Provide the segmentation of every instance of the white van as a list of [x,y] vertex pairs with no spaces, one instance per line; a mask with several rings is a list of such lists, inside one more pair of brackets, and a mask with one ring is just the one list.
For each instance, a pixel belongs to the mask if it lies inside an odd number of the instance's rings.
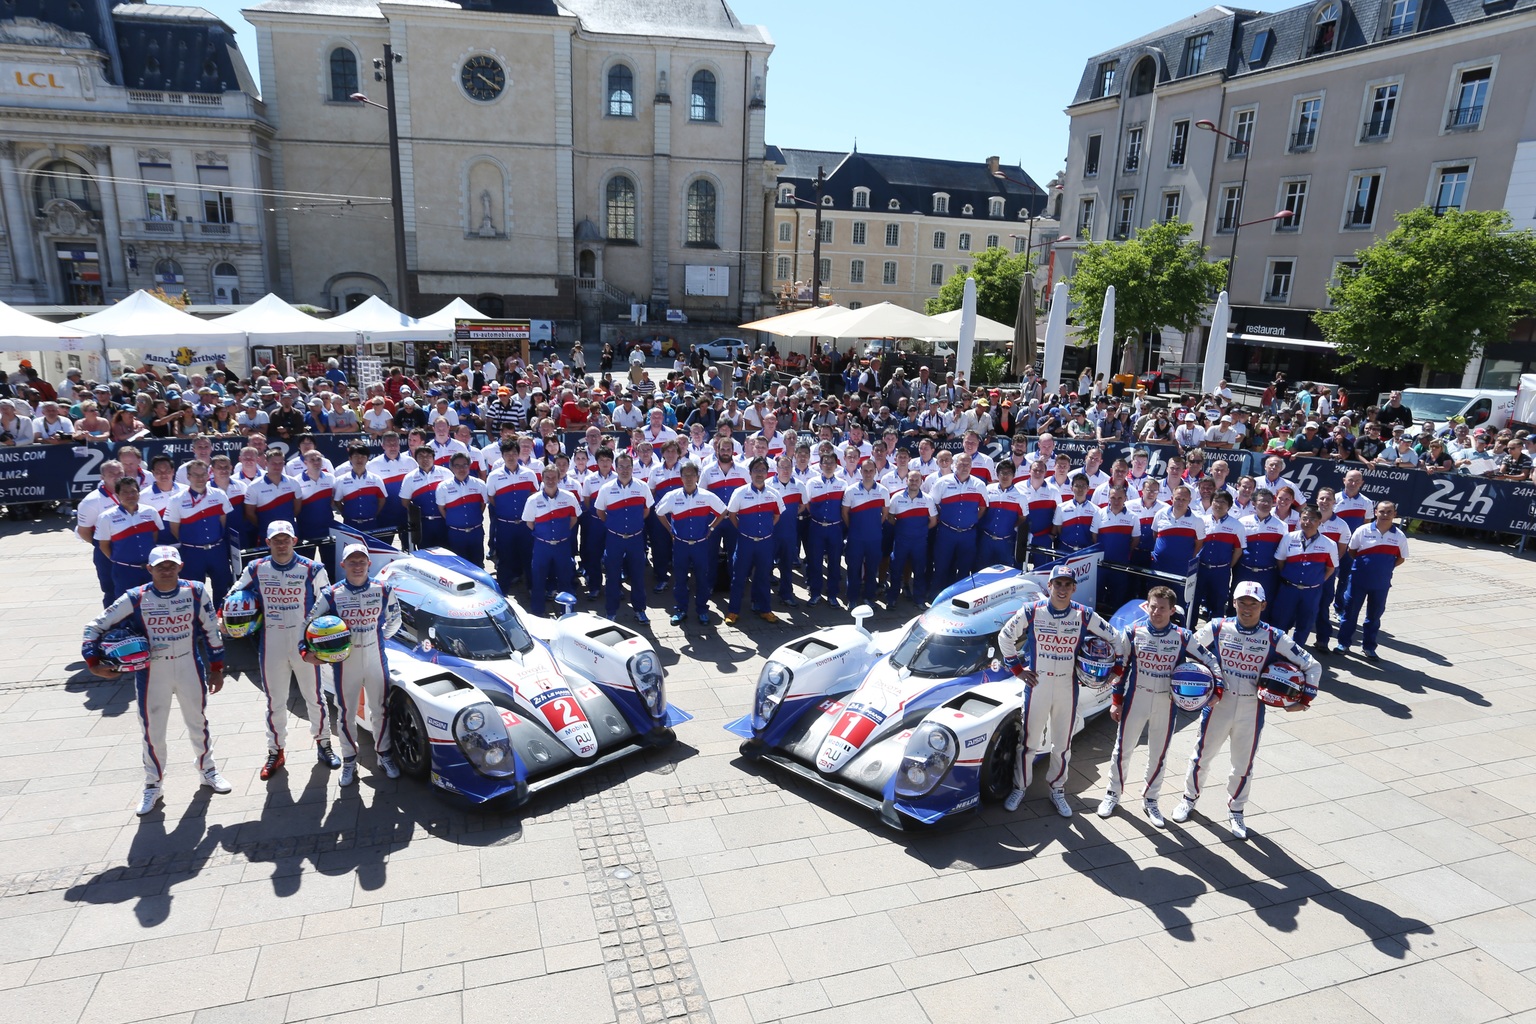
[[[1413,413],[1415,425],[1430,420],[1440,427],[1458,416],[1470,427],[1484,425],[1496,430],[1509,425],[1514,411],[1516,392],[1512,390],[1472,389],[1431,389],[1410,388],[1401,390],[1401,403]],[[1384,408],[1388,404],[1390,393],[1381,393],[1377,404]]]

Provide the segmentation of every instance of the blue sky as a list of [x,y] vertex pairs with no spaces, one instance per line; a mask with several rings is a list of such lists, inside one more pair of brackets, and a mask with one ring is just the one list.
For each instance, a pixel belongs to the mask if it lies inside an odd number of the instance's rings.
[[[1200,0],[1078,0],[1044,3],[1034,0],[951,0],[947,2],[814,0],[730,0],[741,21],[766,25],[777,46],[770,63],[767,140],[776,145],[804,148],[846,149],[856,145],[869,152],[980,161],[993,154],[1020,164],[1043,185],[1064,162],[1068,122],[1062,110],[1071,99],[1087,57],[1203,9]],[[201,0],[236,29],[240,45],[255,73],[254,32],[239,12],[250,0]]]

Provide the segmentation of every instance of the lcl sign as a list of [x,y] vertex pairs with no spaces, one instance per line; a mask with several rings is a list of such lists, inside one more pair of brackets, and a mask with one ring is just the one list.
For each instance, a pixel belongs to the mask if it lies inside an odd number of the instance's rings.
[[16,69],[13,73],[16,85],[23,88],[48,89],[62,90],[66,87],[58,82],[53,72],[39,71],[28,72]]

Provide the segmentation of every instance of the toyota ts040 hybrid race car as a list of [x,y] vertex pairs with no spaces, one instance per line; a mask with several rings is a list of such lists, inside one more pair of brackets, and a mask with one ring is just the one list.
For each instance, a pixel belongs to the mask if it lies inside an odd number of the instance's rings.
[[[396,762],[405,774],[429,779],[433,786],[478,804],[504,797],[518,806],[542,789],[648,747],[674,742],[673,727],[692,718],[667,702],[661,660],[645,637],[596,615],[569,612],[555,620],[530,616],[504,595],[485,571],[441,548],[407,553],[338,526],[333,532],[341,542],[363,540],[370,550],[370,575],[393,586],[403,614],[401,630],[385,645],[391,693],[387,719]],[[358,707],[358,726],[368,727]]]
[[[744,740],[740,748],[744,756],[764,759],[875,811],[892,826],[930,825],[951,814],[1003,799],[1012,790],[1023,686],[1003,665],[998,648],[998,631],[1023,604],[1043,596],[1044,575],[996,566],[967,577],[941,593],[926,612],[897,629],[871,633],[862,626],[869,608],[854,609],[855,624],[826,627],[777,648],[761,670],[751,713],[725,726]],[[1082,691],[1074,733],[1110,704],[1110,691]],[[1088,581],[1094,579],[1099,553],[1079,560]]]

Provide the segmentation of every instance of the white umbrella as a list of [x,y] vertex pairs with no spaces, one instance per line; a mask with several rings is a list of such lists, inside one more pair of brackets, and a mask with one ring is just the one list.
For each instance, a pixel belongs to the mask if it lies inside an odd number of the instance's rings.
[[853,310],[846,310],[817,321],[815,334],[826,337],[849,338],[919,338],[955,341],[959,336],[959,324],[943,322],[889,302],[883,302]]
[[[1012,342],[1015,336],[1013,327],[977,314],[975,321],[975,340],[979,342],[1000,343]],[[930,318],[945,324],[956,325],[960,323],[963,310],[957,309],[934,315]]]
[[1098,337],[1098,349],[1096,355],[1096,374],[1105,380],[1107,388],[1110,375],[1115,333],[1115,302],[1116,294],[1115,287],[1111,284],[1106,289]]
[[957,374],[965,374],[969,380],[971,368],[974,364],[974,355],[976,328],[976,283],[973,276],[968,275],[964,281],[961,314],[958,327],[958,336],[955,367]]
[[1224,375],[1230,322],[1230,306],[1227,291],[1221,291],[1212,316],[1202,377],[1202,394],[1215,394]]
[[756,330],[784,337],[806,338],[825,335],[827,333],[816,329],[817,322],[831,315],[846,312],[846,307],[834,304],[820,307],[809,307],[739,325],[739,330]]
[[1044,354],[1042,372],[1042,379],[1047,393],[1054,391],[1057,387],[1060,376],[1064,350],[1067,344],[1068,288],[1066,283],[1058,282],[1053,290],[1051,306],[1044,343]]

